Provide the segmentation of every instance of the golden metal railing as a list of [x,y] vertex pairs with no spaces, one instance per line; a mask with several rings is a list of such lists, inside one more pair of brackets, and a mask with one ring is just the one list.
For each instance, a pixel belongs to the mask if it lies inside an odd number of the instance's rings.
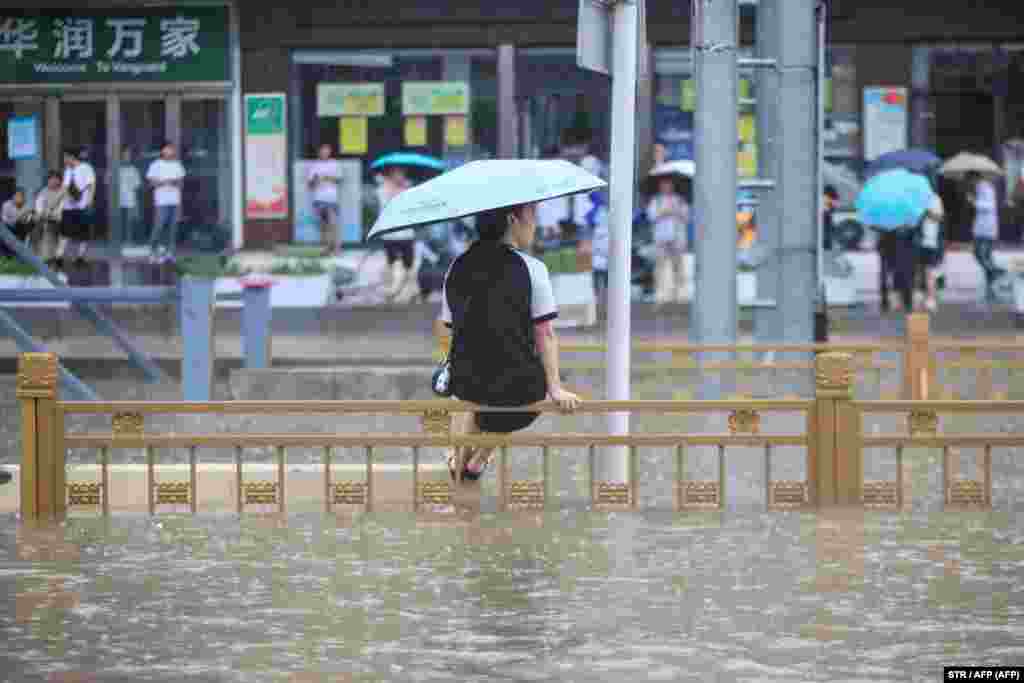
[[[907,315],[905,338],[901,341],[881,343],[773,344],[705,345],[635,341],[630,349],[637,355],[668,354],[671,358],[663,360],[636,359],[630,369],[637,374],[684,370],[706,372],[737,372],[742,380],[744,374],[769,372],[777,383],[781,371],[809,370],[814,367],[814,360],[775,360],[776,355],[797,354],[845,353],[852,355],[854,368],[859,373],[876,372],[881,386],[882,372],[901,372],[900,389],[891,398],[915,399],[936,398],[956,398],[963,383],[963,370],[974,370],[978,377],[976,397],[980,399],[1005,399],[1010,392],[996,391],[993,386],[993,371],[998,370],[1014,371],[1024,369],[1024,345],[1019,342],[964,342],[936,341],[931,338],[929,316],[925,312]],[[575,355],[605,353],[605,344],[582,343],[562,343],[559,348],[566,356],[559,365],[565,371],[591,371],[605,368],[603,358],[576,360]],[[435,327],[436,356],[446,353],[451,337],[443,327]],[[700,356],[730,353],[749,356],[733,360],[705,359]],[[980,356],[984,354],[1016,354],[1020,360],[987,359]],[[940,369],[956,376],[953,381],[938,382]],[[737,398],[750,397],[739,390]],[[950,355],[959,356],[956,360],[946,359]]]
[[[272,505],[285,512],[287,448],[322,449],[324,506],[329,511],[340,505],[357,505],[369,510],[374,506],[374,464],[377,448],[404,447],[412,448],[412,504],[452,504],[455,487],[446,482],[420,480],[422,449],[483,445],[498,449],[497,479],[500,508],[549,506],[553,501],[551,469],[557,447],[587,449],[589,500],[596,507],[639,507],[638,448],[673,448],[676,471],[674,493],[676,509],[725,505],[725,458],[728,447],[752,447],[764,449],[765,499],[771,508],[844,505],[903,507],[903,449],[908,446],[943,448],[944,501],[948,505],[991,505],[993,448],[1024,446],[1024,429],[1012,434],[938,434],[938,415],[1024,414],[1024,401],[853,401],[853,362],[850,354],[829,352],[815,356],[815,399],[695,401],[586,401],[579,412],[594,414],[625,412],[642,415],[728,414],[728,434],[695,434],[674,431],[617,435],[574,433],[461,434],[452,432],[452,415],[481,408],[460,401],[354,401],[86,402],[58,401],[55,354],[23,354],[19,361],[17,394],[22,406],[21,512],[26,518],[63,517],[69,505],[99,507],[104,514],[110,513],[110,458],[112,449],[142,448],[146,455],[146,503],[151,514],[164,505],[187,506],[194,514],[199,481],[198,448],[234,448],[235,504],[240,514],[250,505]],[[418,415],[424,431],[412,433],[208,433],[148,432],[146,416],[157,415]],[[897,448],[897,482],[864,481],[864,450],[882,446]],[[65,482],[65,460],[70,448],[99,449],[99,482]],[[595,480],[597,447],[627,448],[629,476],[627,482]],[[189,479],[157,481],[155,448],[189,448]],[[772,479],[775,450],[786,445],[806,450],[806,478],[802,481]],[[983,475],[976,479],[953,478],[948,461],[953,447],[984,447]],[[511,480],[508,472],[512,448],[541,448],[543,473],[540,480]],[[688,448],[714,447],[717,455],[718,477],[708,481],[687,481],[685,464]],[[331,461],[337,448],[364,449],[366,481],[335,479]],[[275,454],[275,480],[251,482],[244,477],[245,449],[270,447]],[[864,416],[878,413],[907,414],[907,434],[867,435],[862,424]],[[798,434],[764,434],[760,426],[763,414],[800,413],[807,428]],[[109,415],[110,431],[68,434],[67,420],[74,415]],[[524,408],[543,413],[557,413],[556,405],[546,402]]]

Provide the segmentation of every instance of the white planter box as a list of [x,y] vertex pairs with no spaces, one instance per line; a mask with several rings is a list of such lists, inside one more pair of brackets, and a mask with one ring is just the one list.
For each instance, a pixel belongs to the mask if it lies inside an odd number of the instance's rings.
[[835,305],[840,306],[851,306],[857,304],[859,299],[857,289],[857,282],[855,278],[851,277],[847,278],[829,277],[825,277],[824,281],[826,292],[826,301],[829,306]]
[[750,305],[757,299],[757,276],[755,272],[750,272],[742,271],[737,273],[736,287],[737,295],[737,300],[739,305]]
[[[318,308],[329,304],[331,292],[331,276],[327,274],[312,276],[269,276],[275,283],[271,288],[271,308]],[[240,308],[243,304],[243,290],[239,278],[218,278],[215,283],[216,306],[226,308]]]
[[[22,276],[0,275],[0,289],[52,289],[53,285],[46,279],[40,276]],[[70,308],[70,302],[15,302],[0,302],[1,306],[12,308],[59,308],[66,309]],[[58,274],[58,278],[66,285],[67,277],[63,274]]]
[[559,311],[559,316],[555,321],[555,327],[566,327],[591,326],[596,324],[596,303],[593,287],[592,272],[553,274],[551,278],[555,298]]

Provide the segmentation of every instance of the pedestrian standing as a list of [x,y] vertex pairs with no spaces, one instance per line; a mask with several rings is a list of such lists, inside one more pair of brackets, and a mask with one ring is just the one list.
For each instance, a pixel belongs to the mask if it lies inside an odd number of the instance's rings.
[[[390,299],[396,298],[405,288],[407,279],[412,275],[415,258],[415,233],[412,228],[385,234],[381,238],[385,243],[387,266],[385,273],[385,286],[386,296]],[[381,208],[394,197],[410,187],[412,183],[401,166],[390,166],[377,176],[378,187],[377,191],[378,201]]]
[[937,308],[938,281],[944,257],[944,250],[945,242],[943,232],[943,223],[945,216],[944,206],[939,195],[934,193],[931,204],[922,221],[920,240],[920,263],[925,271],[925,286],[926,292],[925,307],[930,312],[935,312]]
[[972,224],[972,232],[974,244],[974,256],[984,272],[986,283],[986,300],[991,301],[995,299],[994,282],[1002,273],[1002,269],[995,264],[993,255],[994,245],[998,235],[998,207],[995,188],[992,182],[981,174],[973,171],[967,174],[965,179],[968,187],[967,198],[974,210],[974,218]]
[[62,188],[62,174],[58,171],[54,170],[49,172],[46,186],[37,194],[35,202],[35,212],[36,222],[30,241],[35,254],[54,270],[58,269],[57,250],[66,195]]
[[[160,157],[151,163],[146,176],[154,191],[154,204],[155,212],[154,225],[150,238],[151,257],[154,261],[165,262],[173,259],[177,241],[178,228],[181,218],[183,181],[186,175],[184,167],[176,157],[176,149],[172,143],[166,142],[161,149]],[[159,243],[166,230],[168,243],[166,247]]]
[[606,198],[601,192],[596,192],[591,194],[594,208],[588,215],[588,220],[593,226],[592,257],[592,279],[597,301],[603,304],[606,300],[608,288],[608,271],[610,236],[608,221],[608,212]]
[[332,145],[325,143],[320,145],[318,152],[318,159],[311,165],[308,175],[307,182],[313,193],[313,206],[319,222],[323,257],[337,253],[337,222],[339,214],[338,190],[342,175],[341,163],[333,157]]
[[654,224],[654,237],[656,249],[655,288],[655,300],[659,304],[683,300],[685,296],[685,255],[687,247],[686,234],[690,213],[689,206],[683,197],[676,190],[674,182],[671,178],[661,178],[658,182],[658,191],[651,199],[647,208],[648,219]]
[[83,262],[87,247],[87,241],[91,236],[95,220],[94,202],[97,180],[93,166],[82,158],[82,151],[69,148],[64,151],[65,168],[62,186],[65,193],[61,225],[62,237],[57,256],[62,260],[68,252],[69,247],[77,262]]
[[114,243],[119,244],[123,242],[134,242],[138,236],[138,228],[141,223],[141,213],[138,198],[139,191],[143,185],[143,180],[140,173],[133,160],[133,151],[131,147],[123,147],[119,176],[120,235],[115,236]]

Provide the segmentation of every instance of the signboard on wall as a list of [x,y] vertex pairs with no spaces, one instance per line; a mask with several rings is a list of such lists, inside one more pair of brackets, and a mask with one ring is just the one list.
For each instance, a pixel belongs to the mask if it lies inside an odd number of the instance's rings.
[[863,91],[864,141],[864,158],[868,163],[884,153],[907,148],[908,110],[907,88],[901,87],[867,87]]
[[228,39],[228,10],[224,7],[177,7],[133,9],[100,12],[75,9],[18,10],[0,11],[0,82],[41,84],[50,83],[130,81],[134,82],[201,81],[230,81]]
[[287,159],[285,124],[285,94],[281,93],[266,94],[251,94],[245,96],[245,120],[246,219],[278,219],[288,216]]
[[330,83],[322,82],[317,84],[317,117],[363,116],[382,116],[385,112],[385,95],[383,83]]
[[403,116],[434,115],[468,115],[470,111],[470,91],[469,84],[465,82],[402,82],[402,112]]
[[12,160],[25,160],[39,157],[39,120],[36,115],[9,118],[7,125],[7,136],[8,158]]
[[[339,212],[337,220],[338,238],[340,242],[360,242],[363,236],[362,219],[362,161],[354,159],[340,160],[341,176],[338,189]],[[293,163],[294,213],[294,239],[298,242],[315,244],[320,242],[320,233],[319,220],[313,208],[312,197],[307,181],[310,169],[316,160],[302,160]]]

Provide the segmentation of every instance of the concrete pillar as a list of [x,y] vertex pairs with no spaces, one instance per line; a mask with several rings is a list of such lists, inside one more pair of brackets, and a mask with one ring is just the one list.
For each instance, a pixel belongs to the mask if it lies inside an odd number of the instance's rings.
[[647,74],[638,78],[637,87],[637,121],[636,126],[637,146],[637,165],[639,178],[645,176],[653,166],[653,147],[654,143],[653,116],[655,96],[654,87],[653,65],[654,61],[653,49],[649,43],[639,47],[645,54],[644,60],[651,66]]
[[[695,318],[692,334],[697,344],[735,344],[737,332],[736,251],[736,223],[738,111],[737,59],[738,55],[738,8],[735,0],[714,2],[694,3],[693,37],[695,74],[697,83],[697,108],[694,128],[696,173],[694,197],[696,231]],[[720,374],[707,374],[702,391],[705,398],[717,398],[722,391]]]
[[180,281],[181,293],[181,333],[184,345],[184,354],[182,370],[183,401],[212,401],[212,393],[214,358],[213,314],[214,310],[214,280],[186,277]]
[[[782,339],[780,306],[781,278],[779,256],[782,240],[778,206],[780,194],[777,188],[760,190],[757,211],[758,241],[765,250],[766,259],[757,272],[758,298],[777,302],[777,307],[757,307],[754,312],[754,332],[757,343],[777,343]],[[779,117],[779,75],[775,69],[764,68],[757,71],[757,137],[759,176],[771,179],[778,178],[777,148]],[[766,59],[777,58],[781,26],[777,20],[779,0],[761,0],[757,6],[756,27],[756,57]]]
[[779,99],[778,190],[782,244],[779,258],[781,299],[780,304],[782,342],[807,343],[813,341],[813,322],[817,288],[818,207],[817,169],[818,163],[817,92],[816,87],[817,45],[816,0],[787,0],[778,3],[776,19],[779,39]]
[[271,298],[271,289],[272,281],[265,279],[244,281],[243,339],[245,363],[247,369],[265,369],[271,367],[271,321],[272,317]]
[[497,47],[498,69],[498,158],[518,158],[519,142],[518,138],[519,118],[516,105],[516,49],[514,45],[508,44],[502,44]]

